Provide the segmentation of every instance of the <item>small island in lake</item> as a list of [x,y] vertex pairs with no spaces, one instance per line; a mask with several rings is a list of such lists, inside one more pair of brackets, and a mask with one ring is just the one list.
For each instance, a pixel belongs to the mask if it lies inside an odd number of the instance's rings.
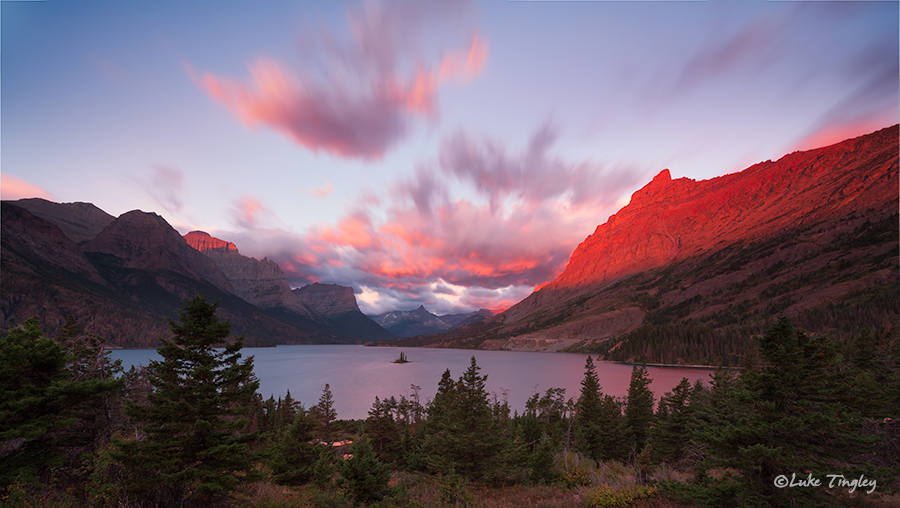
[[392,363],[400,364],[409,363],[409,361],[403,352],[401,350],[399,358],[395,359]]

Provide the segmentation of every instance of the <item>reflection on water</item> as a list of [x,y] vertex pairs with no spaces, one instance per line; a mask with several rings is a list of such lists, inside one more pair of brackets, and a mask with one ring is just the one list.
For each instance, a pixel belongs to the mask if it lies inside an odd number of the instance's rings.
[[[307,408],[317,403],[325,384],[329,383],[339,419],[361,419],[366,417],[375,397],[412,397],[411,385],[421,386],[420,399],[424,403],[435,395],[442,372],[449,368],[455,380],[469,367],[471,357],[475,356],[482,375],[488,375],[486,388],[502,400],[505,396],[512,410],[522,413],[527,399],[535,392],[543,392],[552,387],[565,388],[567,398],[578,396],[586,358],[584,354],[540,353],[413,348],[403,350],[411,363],[403,364],[392,363],[399,355],[401,348],[369,347],[350,345],[298,345],[273,348],[248,348],[243,350],[244,356],[254,356],[254,370],[260,381],[260,393],[266,398],[270,396],[281,397],[288,391]],[[708,380],[712,370],[691,368],[647,367],[652,381],[651,388],[657,397],[675,387],[686,376],[692,383],[698,379]],[[595,361],[603,393],[624,397],[629,384],[632,366]],[[150,359],[160,359],[155,350],[112,350],[111,357],[122,360],[126,370],[132,365],[146,365]]]

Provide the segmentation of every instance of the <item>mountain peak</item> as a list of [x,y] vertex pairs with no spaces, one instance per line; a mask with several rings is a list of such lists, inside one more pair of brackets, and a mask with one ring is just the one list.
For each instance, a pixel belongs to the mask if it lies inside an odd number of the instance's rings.
[[631,202],[602,224],[575,249],[564,272],[541,290],[580,287],[598,284],[736,243],[771,237],[791,229],[862,211],[873,203],[889,203],[897,197],[897,125],[862,138],[814,150],[789,154],[778,161],[757,164],[743,171],[703,181],[680,178],[672,181],[668,170],[663,171],[644,187],[633,194]]
[[132,210],[121,215],[109,224],[93,239],[82,245],[83,252],[96,252],[114,255],[122,259],[125,266],[132,268],[151,269],[165,269],[197,279],[204,280],[231,294],[235,291],[225,276],[212,260],[191,248],[178,232],[162,217],[155,213]]
[[200,252],[204,252],[213,250],[238,253],[238,250],[234,244],[214,237],[203,231],[195,230],[183,236],[189,245]]

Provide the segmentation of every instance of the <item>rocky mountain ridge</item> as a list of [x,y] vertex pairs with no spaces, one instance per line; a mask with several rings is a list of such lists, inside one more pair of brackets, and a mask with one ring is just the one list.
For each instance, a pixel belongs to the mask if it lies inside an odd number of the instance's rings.
[[321,317],[319,323],[294,314],[284,315],[257,307],[235,295],[236,291],[212,259],[194,249],[161,216],[136,210],[124,214],[110,222],[94,237],[76,245],[57,224],[38,217],[13,203],[3,202],[2,270],[3,274],[0,302],[3,329],[18,325],[27,318],[37,315],[46,333],[53,335],[71,314],[81,328],[104,338],[111,347],[155,347],[160,339],[170,332],[165,318],[175,318],[184,298],[199,294],[220,302],[219,313],[232,322],[232,333],[247,336],[246,345],[256,345],[357,342],[342,334]]
[[394,338],[392,334],[360,311],[353,289],[354,288],[333,284],[314,283],[292,290],[296,297],[322,315],[338,328],[341,332],[364,342],[375,341]]
[[437,316],[426,310],[422,305],[411,311],[392,311],[372,317],[373,320],[397,337],[409,337],[434,334],[450,331],[465,325],[481,321],[493,315],[491,311],[483,309],[470,313],[457,314]]
[[66,236],[77,244],[85,242],[94,238],[110,223],[116,218],[90,203],[77,202],[71,203],[57,203],[41,198],[27,198],[11,202],[11,203],[26,209],[33,214],[58,226]]
[[306,305],[294,295],[284,276],[283,271],[276,263],[265,258],[261,260],[241,255],[233,243],[221,240],[201,231],[193,231],[183,236],[188,245],[211,259],[227,278],[237,296],[262,309],[280,309],[321,324],[327,324],[323,316]]
[[731,363],[746,349],[750,337],[777,315],[785,314],[810,331],[846,337],[861,326],[877,329],[894,326],[900,311],[900,249],[898,245],[898,126],[826,147],[787,155],[776,162],[766,161],[736,173],[709,180],[672,179],[667,169],[633,195],[631,201],[576,248],[562,274],[508,310],[484,321],[437,336],[396,340],[390,344],[554,351],[563,349],[600,352],[605,359],[675,363]]

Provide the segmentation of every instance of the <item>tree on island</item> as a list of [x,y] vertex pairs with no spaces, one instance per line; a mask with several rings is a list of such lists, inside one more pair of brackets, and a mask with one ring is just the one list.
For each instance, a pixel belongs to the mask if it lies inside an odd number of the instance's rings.
[[248,446],[256,437],[256,433],[241,433],[247,426],[246,414],[259,384],[253,372],[252,357],[241,361],[242,338],[221,347],[230,333],[230,321],[221,322],[216,315],[217,303],[210,303],[201,295],[185,301],[178,323],[169,319],[174,338],[163,340],[157,351],[163,359],[149,363],[148,379],[153,388],[146,405],[128,403],[126,412],[143,427],[144,438],[118,440],[114,457],[131,470],[127,487],[130,492],[153,503],[186,506],[210,506],[224,500],[240,483],[255,480],[258,476]]

